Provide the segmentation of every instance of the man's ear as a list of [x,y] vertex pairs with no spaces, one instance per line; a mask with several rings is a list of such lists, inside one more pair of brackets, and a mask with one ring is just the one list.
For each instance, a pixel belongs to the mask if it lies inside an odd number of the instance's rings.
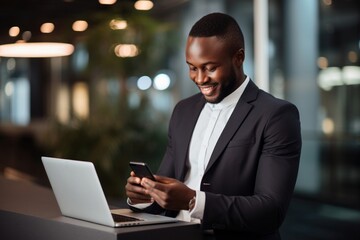
[[243,48],[239,49],[234,55],[234,63],[235,63],[237,67],[241,67],[243,64],[245,57],[245,52]]

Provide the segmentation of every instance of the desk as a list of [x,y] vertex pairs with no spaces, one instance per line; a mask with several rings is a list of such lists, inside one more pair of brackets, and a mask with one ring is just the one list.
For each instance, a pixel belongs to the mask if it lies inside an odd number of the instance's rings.
[[154,225],[119,228],[113,228],[62,216],[54,195],[51,189],[39,186],[31,183],[8,180],[0,175],[0,239],[12,240],[13,239],[34,239],[38,240],[45,239],[58,240],[73,239],[85,239],[89,240],[96,239],[107,240],[120,239],[143,240],[147,237],[149,239],[160,239],[184,240],[201,239],[202,237],[199,224],[182,222]]

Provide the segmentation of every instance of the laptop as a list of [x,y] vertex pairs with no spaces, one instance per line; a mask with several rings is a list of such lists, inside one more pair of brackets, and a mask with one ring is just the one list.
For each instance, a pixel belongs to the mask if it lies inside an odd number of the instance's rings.
[[74,218],[113,227],[124,227],[141,225],[170,223],[180,221],[174,218],[144,213],[136,213],[128,209],[116,209],[110,210],[94,166],[92,162],[81,161],[66,159],[47,157],[43,156],[41,158],[61,212],[63,216]]

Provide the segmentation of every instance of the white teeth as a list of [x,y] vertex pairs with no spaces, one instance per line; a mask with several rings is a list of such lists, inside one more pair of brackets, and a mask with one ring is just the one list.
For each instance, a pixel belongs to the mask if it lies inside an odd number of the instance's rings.
[[208,86],[204,87],[200,87],[201,91],[204,95],[208,95],[211,94],[212,90],[213,92],[214,87],[212,86]]
[[199,88],[204,89],[209,89],[215,87],[213,86],[202,86]]

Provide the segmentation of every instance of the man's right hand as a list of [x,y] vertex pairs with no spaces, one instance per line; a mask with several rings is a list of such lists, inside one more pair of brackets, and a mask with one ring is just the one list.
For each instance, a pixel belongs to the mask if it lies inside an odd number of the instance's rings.
[[137,178],[135,174],[133,171],[130,173],[130,177],[127,179],[127,183],[125,187],[127,196],[130,200],[132,205],[133,204],[148,203],[152,203],[153,201],[149,194],[146,194],[146,190],[140,185],[141,181],[141,180],[138,176]]

